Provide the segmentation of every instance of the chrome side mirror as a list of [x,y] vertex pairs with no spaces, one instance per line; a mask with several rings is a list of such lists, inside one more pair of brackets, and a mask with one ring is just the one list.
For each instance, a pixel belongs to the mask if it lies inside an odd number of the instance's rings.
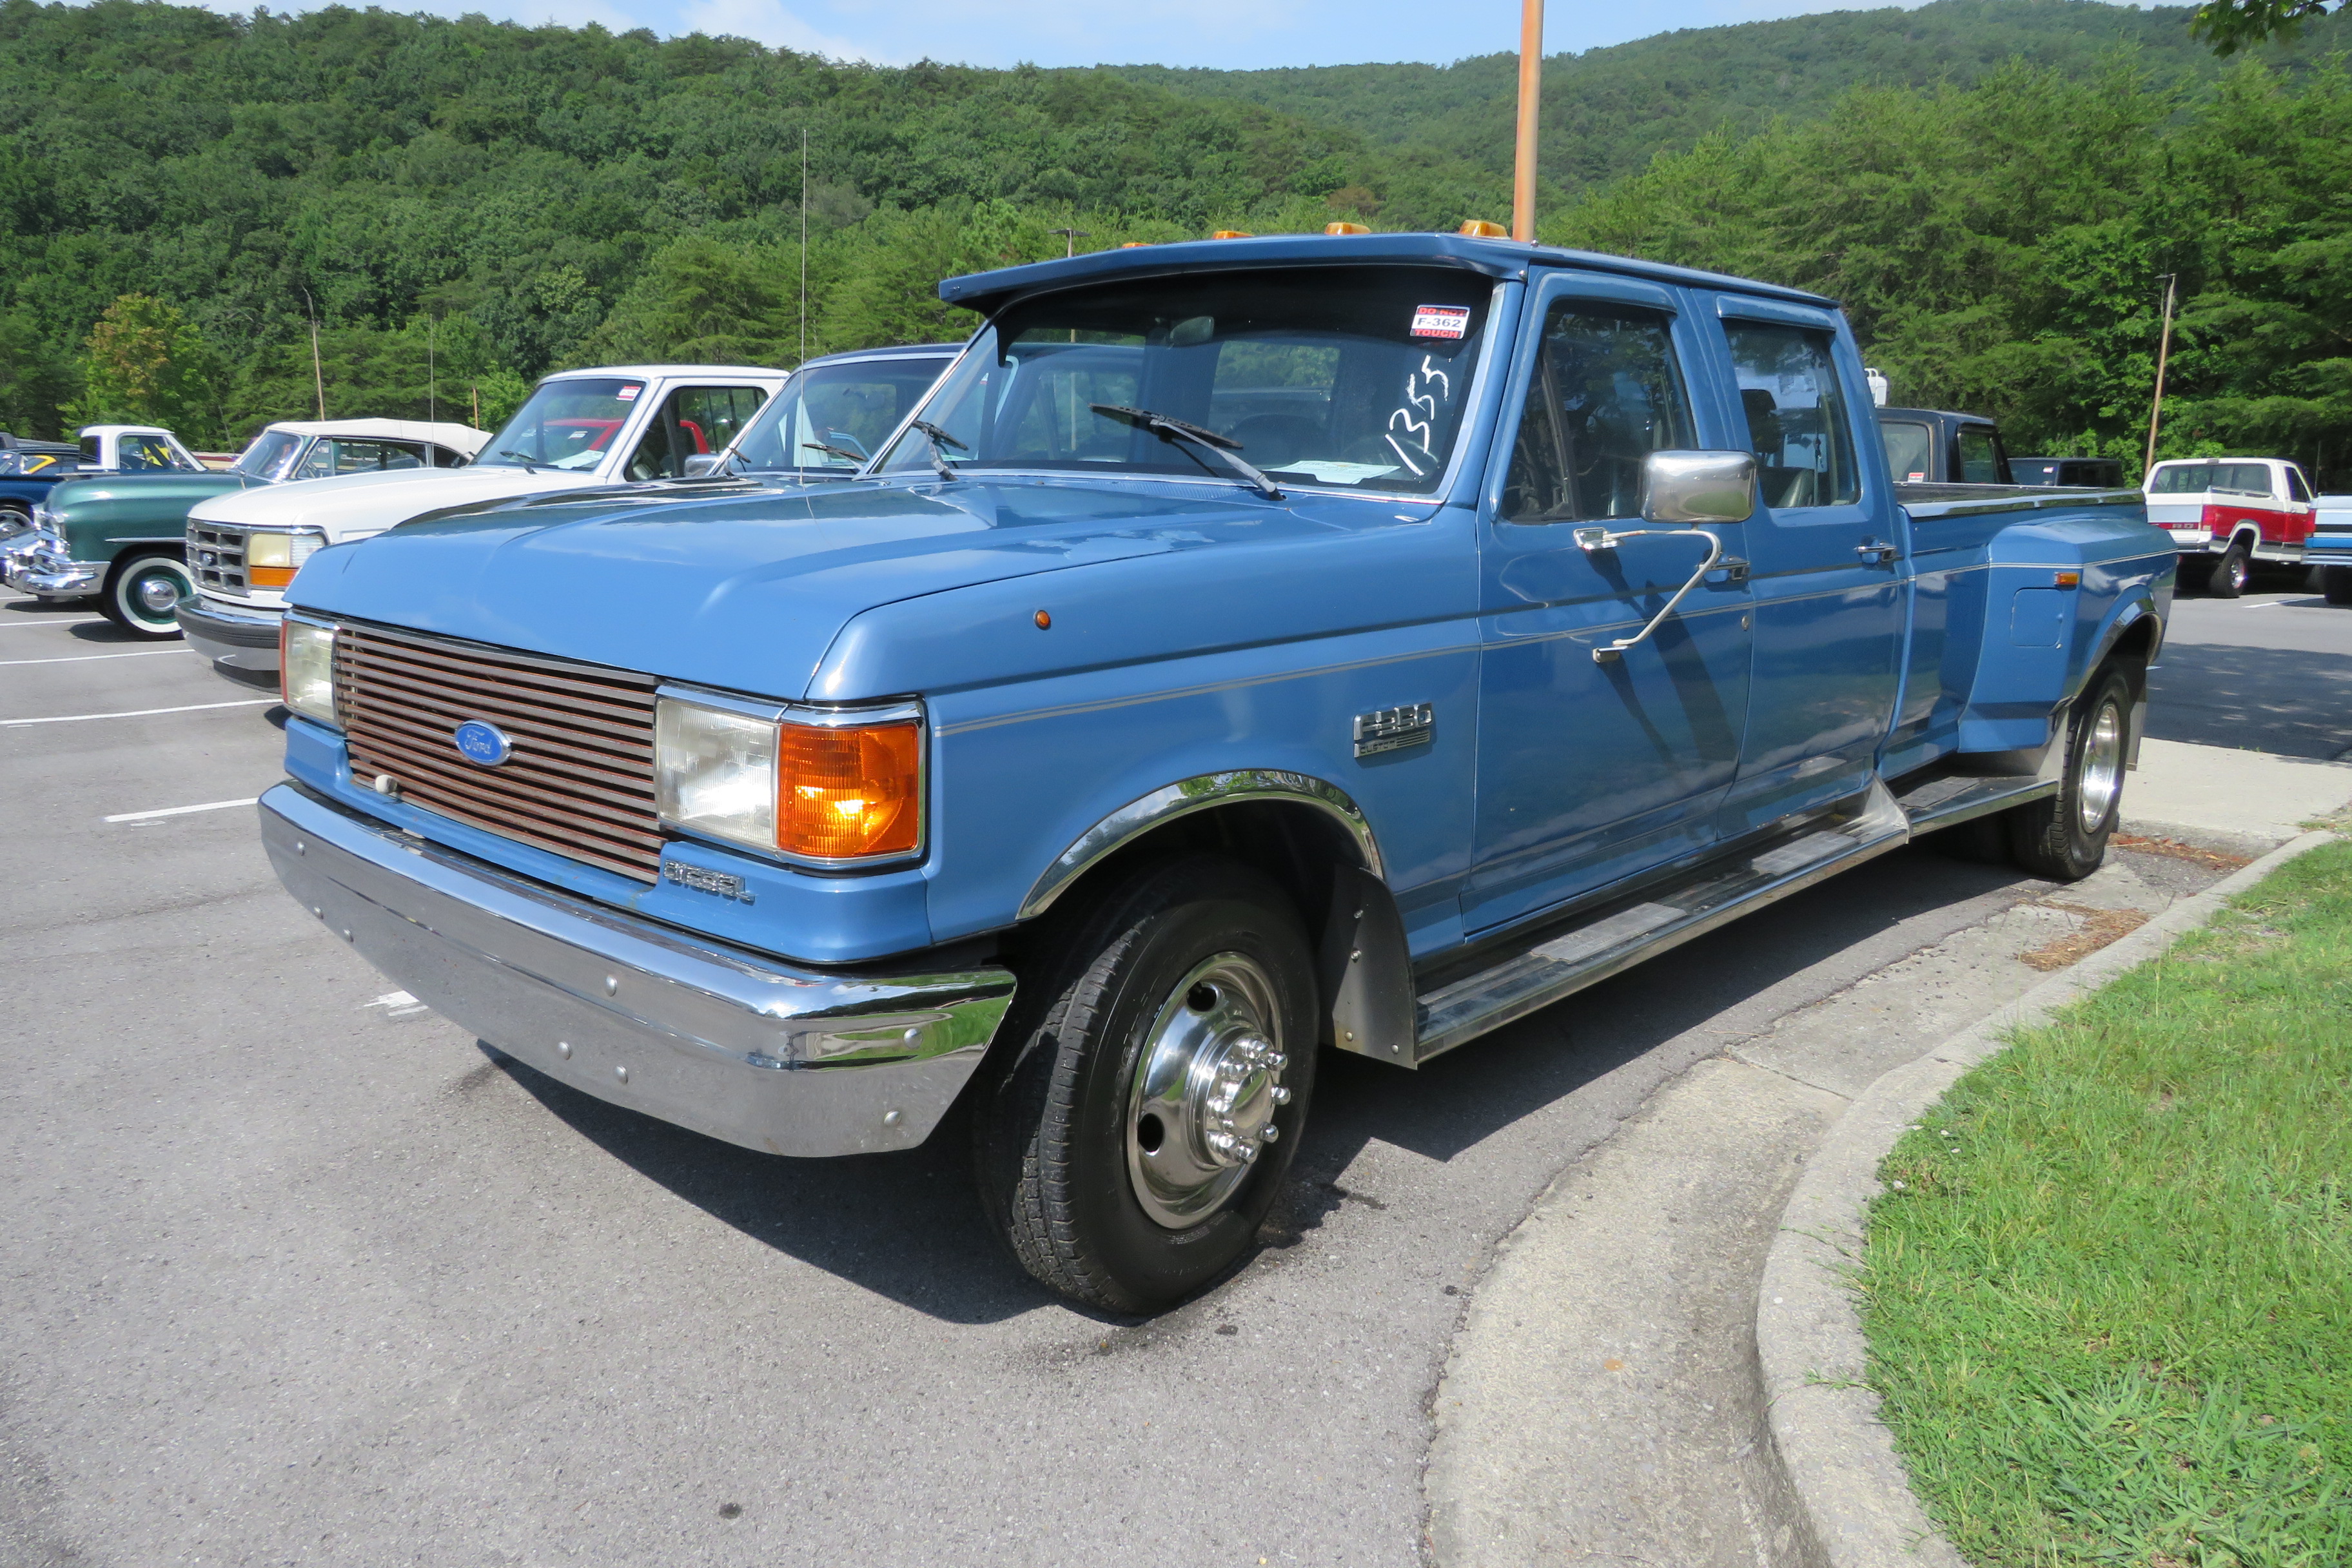
[[1649,454],[1643,465],[1640,513],[1645,521],[1689,524],[1728,523],[1747,521],[1756,510],[1757,465],[1754,454],[1744,451],[1661,451]]
[[710,454],[704,453],[688,455],[683,461],[683,477],[690,479],[707,477],[718,471],[724,454]]

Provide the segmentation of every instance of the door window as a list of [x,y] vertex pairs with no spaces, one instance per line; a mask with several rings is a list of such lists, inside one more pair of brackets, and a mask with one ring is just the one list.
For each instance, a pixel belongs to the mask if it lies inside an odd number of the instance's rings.
[[2299,469],[2289,468],[2286,472],[2290,500],[2300,502],[2310,502],[2313,498]]
[[1859,478],[1843,397],[1836,376],[1830,332],[1790,326],[1741,322],[1726,324],[1765,505],[1777,510],[1850,503],[1859,499]]
[[767,397],[763,389],[751,386],[691,386],[679,388],[667,398],[625,468],[625,478],[636,482],[682,476],[687,457],[718,454],[732,440]]
[[189,471],[192,466],[180,457],[170,443],[160,437],[143,435],[124,435],[119,439],[119,462],[122,471]]
[[331,472],[338,475],[394,469],[413,468],[424,466],[419,449],[413,445],[376,440],[338,440],[330,443],[333,449]]
[[1890,473],[1896,481],[1927,481],[1930,473],[1931,438],[1928,427],[1924,424],[1909,421],[1882,421],[1880,428]]
[[1644,460],[1653,451],[1690,449],[1693,426],[1665,317],[1657,314],[1564,300],[1548,312],[1507,476],[1500,515],[1506,520],[1525,524],[1638,517]]
[[1976,484],[1999,484],[2007,482],[1992,428],[1981,426],[1962,426],[1958,432],[1958,476],[1961,482]]

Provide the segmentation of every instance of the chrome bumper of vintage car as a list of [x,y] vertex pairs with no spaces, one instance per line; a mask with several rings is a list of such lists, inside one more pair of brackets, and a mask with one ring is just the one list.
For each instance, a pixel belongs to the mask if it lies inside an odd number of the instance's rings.
[[749,1148],[795,1156],[841,1155],[912,1147],[927,1138],[979,1064],[1014,994],[1010,972],[986,964],[946,973],[819,970],[719,945],[533,884],[339,806],[293,784],[278,784],[258,803],[264,843],[281,882],[337,936],[418,999],[538,1071],[600,1099]]
[[215,601],[197,597],[180,600],[175,612],[185,643],[215,664],[235,670],[278,675],[283,609],[263,612],[234,610]]
[[61,538],[47,529],[37,526],[16,534],[0,545],[0,580],[16,590],[48,597],[83,596],[100,592],[108,563],[73,561]]

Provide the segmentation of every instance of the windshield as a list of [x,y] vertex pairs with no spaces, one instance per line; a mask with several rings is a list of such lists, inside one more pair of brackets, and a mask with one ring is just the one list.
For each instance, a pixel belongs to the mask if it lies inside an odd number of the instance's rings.
[[570,377],[543,383],[473,460],[476,468],[547,467],[579,470],[594,469],[603,460],[646,386],[641,378]]
[[289,432],[266,430],[256,437],[230,466],[229,471],[248,477],[273,480],[283,478],[284,469],[302,446],[304,437]]
[[[949,356],[936,354],[817,365],[796,374],[744,431],[737,444],[731,468],[734,472],[773,472],[798,468],[853,472],[881,446],[950,362]],[[856,457],[812,449],[807,444],[820,440]]]
[[[1011,307],[987,326],[923,411],[954,440],[940,448],[956,468],[1138,473],[1242,480],[1208,450],[1092,411],[1095,403],[1142,410],[1202,426],[1234,442],[1249,462],[1279,482],[1427,495],[1442,483],[1465,408],[1493,290],[1484,277],[1452,269],[1357,267],[1244,271],[1128,280],[1060,291]],[[892,447],[882,471],[917,474],[931,468],[930,442],[912,431]]]

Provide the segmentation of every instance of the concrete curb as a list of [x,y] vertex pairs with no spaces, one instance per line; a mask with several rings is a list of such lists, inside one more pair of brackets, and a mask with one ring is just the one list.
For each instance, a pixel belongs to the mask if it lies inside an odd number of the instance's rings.
[[1843,1279],[1859,1257],[1865,1205],[1880,1191],[1877,1168],[1900,1134],[1973,1066],[2004,1049],[2009,1031],[2042,1021],[2061,1005],[2101,987],[2212,918],[2224,902],[2282,865],[2338,837],[2315,831],[2296,837],[2029,992],[1918,1058],[1881,1076],[1853,1103],[1811,1157],[1783,1214],[1759,1283],[1756,1325],[1758,1352],[1774,1452],[1801,1513],[1814,1568],[1965,1568],[1963,1559],[1935,1530],[1913,1492],[1887,1431],[1877,1418],[1879,1397],[1863,1385],[1867,1356],[1858,1311]]

